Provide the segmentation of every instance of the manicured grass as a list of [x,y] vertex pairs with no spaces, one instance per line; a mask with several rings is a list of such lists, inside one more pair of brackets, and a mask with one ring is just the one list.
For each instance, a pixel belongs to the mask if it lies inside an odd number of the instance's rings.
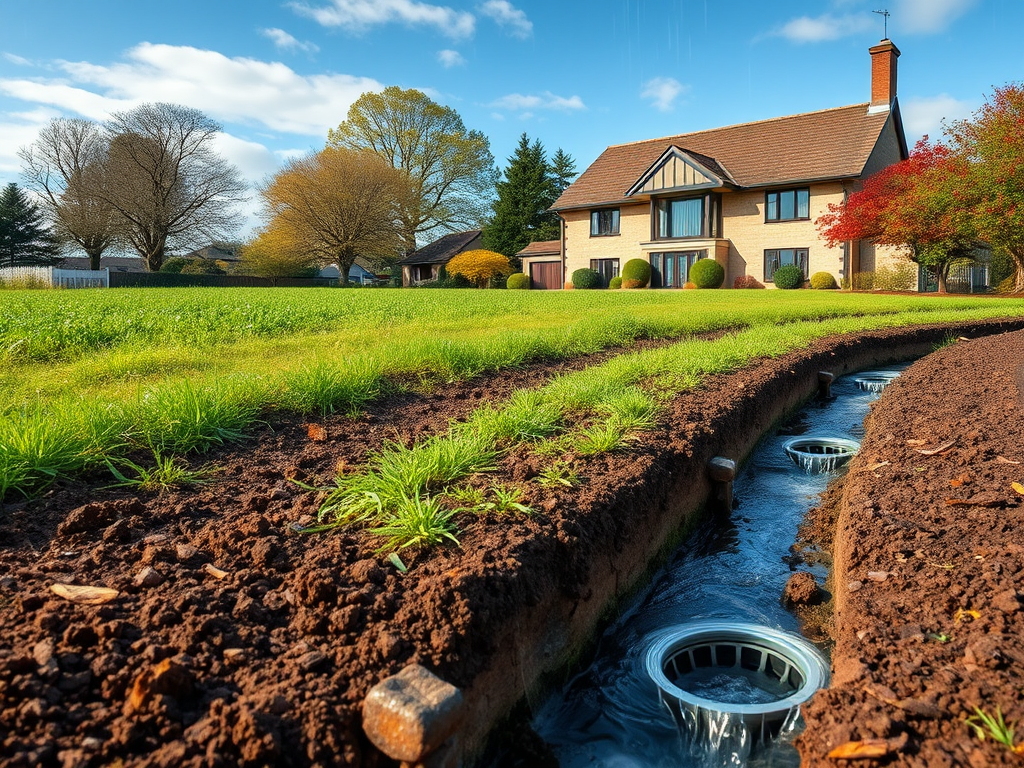
[[[901,324],[1024,314],[1024,301],[775,291],[635,291],[593,292],[208,289],[194,288],[91,291],[9,291],[0,296],[0,495],[36,493],[54,479],[143,447],[166,458],[202,450],[244,436],[255,421],[277,408],[315,416],[356,410],[402,382],[419,381],[426,387],[543,358],[573,357],[647,338],[681,338],[710,331],[747,328],[726,342],[692,341],[638,355],[623,355],[596,369],[561,378],[543,391],[520,393],[503,406],[486,405],[460,432],[430,445],[438,462],[467,441],[480,440],[469,452],[484,464],[512,444],[550,439],[576,441],[578,453],[620,448],[636,430],[650,424],[659,402],[647,392],[660,391],[662,397],[694,385],[706,374],[744,365],[752,356],[787,351],[794,328],[805,328],[798,340],[889,323]],[[462,476],[457,466],[416,480],[419,461],[393,448],[370,471],[382,477],[401,464],[414,476],[393,479],[393,498],[435,494]],[[363,495],[363,510],[372,514],[375,501]],[[356,494],[380,493],[357,483]]]

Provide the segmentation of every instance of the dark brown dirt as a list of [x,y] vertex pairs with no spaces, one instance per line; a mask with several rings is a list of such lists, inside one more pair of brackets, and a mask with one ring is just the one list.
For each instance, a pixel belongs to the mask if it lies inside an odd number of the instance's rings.
[[889,753],[882,759],[857,761],[857,765],[970,766],[1022,765],[1022,757],[989,739],[980,741],[965,721],[979,708],[993,715],[998,708],[1008,722],[1024,723],[1024,495],[1010,485],[1024,482],[1024,332],[957,343],[915,364],[889,388],[871,411],[861,452],[851,467],[838,503],[828,504],[804,533],[823,540],[836,522],[834,588],[837,606],[832,685],[805,708],[807,730],[798,742],[804,766],[843,765],[827,753],[846,742],[876,739]]
[[[578,490],[550,490],[531,482],[540,462],[527,456],[506,456],[495,479],[519,483],[538,514],[529,518],[461,515],[460,547],[402,555],[411,570],[404,576],[374,551],[379,543],[358,532],[314,536],[294,534],[292,524],[312,521],[318,501],[288,479],[326,485],[339,464],[356,465],[385,440],[412,441],[521,386],[535,386],[555,372],[595,362],[598,357],[516,371],[389,399],[356,418],[325,419],[326,440],[313,441],[300,419],[277,419],[248,442],[207,457],[220,468],[215,484],[194,491],[142,496],[103,488],[103,476],[61,483],[41,499],[0,509],[0,766],[388,765],[362,738],[357,709],[369,686],[415,661],[462,688],[486,668],[501,628],[529,612],[545,589],[584,599],[595,556],[645,534],[635,509],[659,509],[675,468],[707,444],[729,438],[714,431],[723,414],[739,409],[755,413],[764,399],[781,397],[825,355],[841,363],[845,351],[867,343],[888,350],[897,340],[941,338],[942,328],[877,331],[860,340],[844,337],[713,380],[672,402],[663,423],[629,451],[590,459],[568,456],[584,481]],[[51,593],[54,582],[117,588],[118,598],[99,606],[76,605]],[[970,506],[962,515],[995,515],[1006,510]],[[1004,325],[983,322],[965,333],[993,332]],[[966,630],[992,625],[989,612]],[[1004,532],[1001,553],[1013,543]],[[979,586],[964,587],[965,600]],[[1012,700],[1003,709],[1016,714]]]

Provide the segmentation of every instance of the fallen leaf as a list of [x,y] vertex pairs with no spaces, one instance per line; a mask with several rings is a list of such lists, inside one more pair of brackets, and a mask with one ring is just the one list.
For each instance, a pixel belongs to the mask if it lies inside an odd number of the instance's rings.
[[906,441],[906,445],[914,446],[918,446],[926,444],[925,440],[914,439],[910,439]]
[[327,440],[328,436],[326,429],[321,425],[309,423],[305,425],[309,439],[314,442],[323,442]]
[[1020,495],[1024,495],[1024,485],[1018,482],[1011,482],[1011,488]]
[[883,757],[890,753],[889,743],[884,739],[866,739],[866,740],[846,742],[830,751],[827,756],[832,759],[860,760],[865,759],[875,759]]
[[1014,461],[1006,458],[1000,455],[996,457],[997,463],[1009,464],[1014,465],[1018,465],[1022,463],[1019,461]]
[[925,456],[930,456],[938,454],[954,446],[956,442],[955,439],[945,443],[938,447],[933,449],[918,449],[917,452]]
[[107,603],[118,597],[119,591],[111,588],[75,585],[56,583],[50,586],[52,592],[58,596],[75,603],[87,605],[99,605]]
[[874,471],[880,468],[890,465],[890,461],[884,461],[874,464],[869,467],[869,471]]
[[966,609],[959,608],[954,615],[954,622],[959,623],[965,619],[969,618],[973,620],[981,619],[981,614],[979,611],[971,609]]
[[230,574],[228,572],[218,568],[209,563],[204,565],[203,570],[214,578],[221,580],[227,578]]

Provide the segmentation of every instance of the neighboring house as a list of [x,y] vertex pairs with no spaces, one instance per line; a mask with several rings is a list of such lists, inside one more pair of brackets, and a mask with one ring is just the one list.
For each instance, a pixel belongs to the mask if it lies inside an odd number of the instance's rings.
[[[142,258],[129,256],[102,256],[100,262],[100,269],[108,269],[112,272],[148,272],[147,264]],[[91,269],[91,263],[89,257],[67,257],[58,266],[63,269],[70,269],[87,270]]]
[[727,287],[739,276],[750,275],[771,287],[774,269],[794,263],[808,276],[819,271],[831,272],[838,281],[861,271],[867,272],[900,257],[893,251],[860,241],[829,249],[814,223],[831,203],[840,203],[866,177],[909,156],[896,95],[898,49],[890,40],[871,47],[871,102],[862,104],[609,147],[551,206],[564,221],[563,279],[585,266],[612,277],[628,259],[643,258],[653,266],[652,287],[682,287],[695,260],[714,257],[725,269]]
[[438,279],[438,274],[441,267],[446,265],[454,256],[462,252],[480,249],[482,245],[481,230],[471,230],[446,235],[431,243],[417,250],[398,262],[402,270],[402,284],[406,287],[413,286]]
[[550,241],[538,241],[530,243],[516,255],[522,261],[522,271],[531,278],[531,289],[560,289],[564,286],[561,239]]
[[238,247],[233,245],[225,244],[212,244],[182,255],[186,258],[192,259],[199,258],[214,261],[223,261],[231,263],[236,263],[241,261]]
[[[369,285],[374,283],[382,278],[373,271],[371,263],[362,257],[356,257],[348,273],[348,278],[350,283],[357,283],[363,285]],[[322,278],[337,279],[340,277],[340,267],[336,264],[329,264],[321,269],[317,276]]]

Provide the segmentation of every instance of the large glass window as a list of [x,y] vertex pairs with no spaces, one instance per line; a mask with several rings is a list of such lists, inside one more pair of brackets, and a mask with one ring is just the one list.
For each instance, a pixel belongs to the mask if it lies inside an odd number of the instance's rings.
[[620,213],[618,208],[596,210],[591,212],[591,236],[601,236],[618,235],[620,227]]
[[808,275],[808,248],[791,248],[789,249],[774,249],[765,251],[765,274],[764,278],[766,282],[773,282],[774,272],[780,267],[794,265],[800,267],[806,279]]
[[657,201],[657,237],[661,239],[669,239],[704,236],[704,197],[698,198],[668,200],[662,199]]
[[613,259],[594,259],[590,260],[590,267],[601,275],[604,285],[607,286],[612,278],[619,275],[619,258]]
[[697,260],[707,257],[709,253],[705,250],[656,253],[650,254],[650,262],[652,266],[651,288],[682,288],[687,282],[690,269]]
[[799,188],[795,189],[771,191],[766,193],[765,219],[770,222],[809,219],[809,188]]

